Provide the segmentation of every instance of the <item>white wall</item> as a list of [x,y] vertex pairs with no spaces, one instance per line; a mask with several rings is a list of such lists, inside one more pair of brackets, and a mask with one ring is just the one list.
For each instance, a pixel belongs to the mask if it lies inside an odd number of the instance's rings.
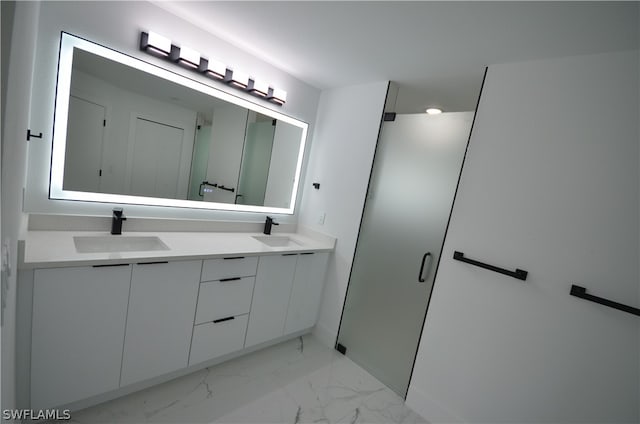
[[[1,47],[0,51],[1,55],[0,68],[1,66],[0,75],[1,80],[0,87],[0,95],[1,99],[0,108],[0,129],[5,127],[4,115],[6,108],[6,98],[8,69],[11,41],[11,36],[13,29],[13,20],[15,9],[15,2],[1,2],[0,15],[1,22],[0,26],[1,36]],[[5,375],[2,371],[3,366],[0,366],[0,406],[6,405],[1,395],[2,391],[1,388],[4,384]],[[3,282],[7,276],[5,272],[8,265],[2,260],[1,269]],[[0,327],[0,364],[2,364],[2,333],[2,327]],[[3,283],[0,298],[4,299],[7,295],[5,291],[6,287]],[[2,230],[0,227],[0,244],[3,239],[2,234]],[[0,208],[0,220],[2,215],[1,206]],[[0,174],[2,167],[0,159]],[[0,417],[0,423],[5,421]],[[0,133],[0,140],[4,136]],[[0,183],[2,179],[0,175]]]
[[[299,224],[335,236],[337,240],[336,249],[329,262],[326,284],[318,322],[316,326],[316,334],[326,345],[333,346],[337,333],[357,238],[362,212],[389,82],[378,82],[324,91],[321,96],[309,164],[305,182]],[[319,215],[326,214],[324,225],[318,223]],[[316,190],[311,186],[315,182],[321,183],[320,189]]]
[[[432,422],[638,422],[639,367],[638,330],[640,324],[637,317],[568,295],[572,284],[582,285],[593,295],[635,304],[639,294],[639,145],[638,50],[490,66],[483,89],[425,323],[406,403]],[[464,251],[467,256],[509,269],[520,268],[530,272],[525,282],[452,260],[454,250]]]
[[[143,2],[88,2],[42,2],[38,30],[34,87],[35,96],[31,102],[32,128],[45,134],[43,140],[29,145],[29,190],[26,207],[28,212],[66,214],[109,215],[113,205],[105,204],[48,200],[48,170],[50,158],[54,100],[60,31],[65,31],[142,59],[203,82],[309,123],[312,128],[316,113],[319,91],[280,70],[193,26],[151,3]],[[200,51],[205,55],[216,58],[272,83],[288,92],[287,103],[280,107],[227,87],[143,53],[138,50],[140,30],[152,30]],[[263,220],[264,216],[259,214],[137,206],[125,206],[128,216],[139,216],[168,218],[236,220],[255,221]],[[283,215],[279,218],[285,222],[295,222],[295,217]]]
[[7,106],[5,116],[7,125],[2,129],[2,155],[1,176],[2,188],[1,192],[2,242],[8,244],[10,274],[8,280],[9,287],[6,299],[6,306],[2,331],[2,370],[1,395],[2,409],[15,408],[15,326],[16,304],[17,242],[26,227],[26,216],[22,212],[22,191],[26,178],[26,170],[25,166],[27,153],[26,128],[32,128],[29,112],[29,103],[32,87],[32,72],[35,55],[36,36],[32,29],[38,25],[39,3],[19,2],[16,5],[9,67],[8,86],[6,97]]

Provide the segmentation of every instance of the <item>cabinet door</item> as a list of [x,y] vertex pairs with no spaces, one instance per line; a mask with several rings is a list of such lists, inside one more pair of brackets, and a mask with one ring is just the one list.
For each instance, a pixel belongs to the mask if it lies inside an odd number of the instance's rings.
[[193,327],[201,266],[201,261],[176,262],[134,265],[133,269],[124,347],[121,386],[152,378],[187,366],[191,336]]
[[325,275],[328,259],[328,253],[299,254],[296,266],[294,280],[290,298],[285,327],[285,334],[296,332],[309,328],[315,325],[321,300],[324,285]]
[[279,337],[283,335],[287,311],[295,270],[297,255],[283,255],[279,256],[264,256],[259,258],[258,267],[247,332],[245,347],[251,346]]
[[34,279],[31,366],[31,409],[43,409],[62,405],[118,388],[131,272],[131,265],[110,267],[85,267],[36,270]]

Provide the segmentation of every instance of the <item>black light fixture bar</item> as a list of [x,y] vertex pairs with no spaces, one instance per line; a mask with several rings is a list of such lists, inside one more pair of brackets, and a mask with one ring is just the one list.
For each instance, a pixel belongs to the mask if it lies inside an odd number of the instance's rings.
[[203,74],[214,80],[222,82],[230,86],[258,97],[280,106],[286,104],[286,91],[271,86],[240,71],[231,69],[220,62],[202,57],[200,53],[186,46],[178,47],[170,40],[156,33],[142,31],[140,35],[140,50],[157,57],[176,63],[184,68]]

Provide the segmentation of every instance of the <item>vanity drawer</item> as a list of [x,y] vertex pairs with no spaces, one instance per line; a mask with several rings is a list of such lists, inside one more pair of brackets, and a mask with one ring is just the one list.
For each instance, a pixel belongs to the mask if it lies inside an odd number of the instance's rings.
[[248,315],[240,315],[242,316],[229,317],[229,319],[218,322],[210,322],[194,326],[189,365],[196,364],[205,361],[236,351],[241,350],[244,346],[244,342],[248,319]]
[[255,281],[255,277],[245,277],[226,281],[213,281],[200,283],[196,314],[195,324],[200,324],[231,316],[239,315],[248,313],[250,309],[253,290]]
[[225,258],[204,260],[202,272],[201,281],[209,281],[237,277],[255,276],[258,262],[258,257],[231,257]]

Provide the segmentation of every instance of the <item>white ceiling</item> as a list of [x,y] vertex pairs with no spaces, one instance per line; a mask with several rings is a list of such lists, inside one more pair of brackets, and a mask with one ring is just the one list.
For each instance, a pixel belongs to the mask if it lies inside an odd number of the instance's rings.
[[389,1],[367,2],[261,2],[159,1],[157,5],[285,71],[310,85],[323,89],[382,80],[393,80],[401,86],[396,110],[401,113],[421,112],[429,105],[439,106],[448,111],[474,110],[485,66],[492,64],[638,48],[640,15],[637,2],[403,2]]

